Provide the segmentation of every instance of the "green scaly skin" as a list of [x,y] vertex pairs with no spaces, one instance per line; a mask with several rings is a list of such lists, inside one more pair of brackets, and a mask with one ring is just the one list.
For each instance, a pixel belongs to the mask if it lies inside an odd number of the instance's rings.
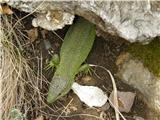
[[47,102],[50,103],[52,103],[59,98],[67,94],[71,88],[72,85],[74,81],[75,76],[78,72],[81,65],[85,60],[87,57],[91,49],[94,42],[95,36],[96,35],[95,30],[95,26],[91,23],[83,18],[80,17],[68,30],[61,48],[60,53],[60,62],[56,70],[50,86],[47,98]]

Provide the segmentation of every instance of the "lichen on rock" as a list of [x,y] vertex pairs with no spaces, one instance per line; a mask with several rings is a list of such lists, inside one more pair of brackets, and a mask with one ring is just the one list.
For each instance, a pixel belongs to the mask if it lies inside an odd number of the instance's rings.
[[130,45],[129,46],[127,50],[128,50],[128,53],[129,51],[132,55],[133,56],[142,61],[144,65],[144,66],[148,68],[150,72],[152,72],[155,76],[160,77],[160,38],[156,38],[148,44],[144,45],[143,45],[139,43],[134,43]]

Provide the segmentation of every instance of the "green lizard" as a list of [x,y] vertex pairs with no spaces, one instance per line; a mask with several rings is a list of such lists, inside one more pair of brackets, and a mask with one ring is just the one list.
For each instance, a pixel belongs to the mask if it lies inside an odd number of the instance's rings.
[[[75,76],[78,72],[80,68],[82,63],[84,62],[88,55],[91,49],[94,42],[95,36],[96,35],[95,30],[95,25],[93,24],[81,17],[79,17],[74,24],[70,27],[65,36],[64,41],[61,47],[60,54],[60,61],[56,68],[53,79],[52,80],[50,85],[48,94],[47,98],[47,102],[50,103],[54,102],[54,101],[63,96],[67,94],[71,88],[72,85],[74,81]],[[58,59],[56,55],[56,65]]]

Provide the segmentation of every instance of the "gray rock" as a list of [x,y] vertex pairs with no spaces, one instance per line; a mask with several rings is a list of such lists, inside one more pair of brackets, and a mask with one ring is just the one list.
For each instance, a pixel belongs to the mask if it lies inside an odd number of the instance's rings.
[[128,53],[120,55],[118,59],[117,60],[117,65],[119,66],[119,70],[117,74],[121,79],[124,82],[132,86],[140,91],[143,95],[143,99],[150,108],[158,113],[159,112],[160,112],[160,78],[158,78],[151,73],[148,69],[144,67],[143,63],[141,61],[137,60],[134,58]]
[[[52,16],[52,12],[55,14],[53,11],[60,11],[64,12],[63,15],[69,14],[65,17],[61,17],[66,19],[56,19],[56,21],[60,21],[56,24],[52,24],[55,19],[51,19],[47,20],[52,23],[50,23],[45,26],[41,24],[37,25],[50,30],[52,29],[50,28],[56,28],[53,30],[61,28],[67,24],[71,24],[75,15],[79,15],[84,17],[94,23],[103,31],[110,34],[117,35],[131,42],[137,42],[135,41],[143,42],[147,42],[151,40],[151,38],[153,38],[160,35],[160,2],[156,1],[135,1],[123,2],[113,1],[115,2],[109,1],[98,1],[94,0],[90,1],[63,1],[55,0],[45,1],[34,0],[36,1],[18,0],[20,1],[14,0],[3,0],[1,1],[6,2],[13,7],[14,7],[23,11],[29,12],[31,13],[36,12],[38,17],[39,16],[43,14],[47,19],[46,15],[47,17],[48,11]],[[49,24],[49,28],[45,27]],[[53,17],[54,18],[54,14]]]

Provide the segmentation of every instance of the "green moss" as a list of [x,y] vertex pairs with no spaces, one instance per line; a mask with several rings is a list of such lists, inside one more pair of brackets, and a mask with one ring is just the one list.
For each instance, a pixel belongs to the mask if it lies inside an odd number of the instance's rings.
[[134,43],[130,45],[129,46],[127,50],[129,52],[135,57],[136,57],[141,60],[143,60],[141,61],[145,64],[143,65],[146,66],[152,73],[158,77],[160,77],[160,38],[155,38],[153,41],[146,45],[143,45],[139,43]]

